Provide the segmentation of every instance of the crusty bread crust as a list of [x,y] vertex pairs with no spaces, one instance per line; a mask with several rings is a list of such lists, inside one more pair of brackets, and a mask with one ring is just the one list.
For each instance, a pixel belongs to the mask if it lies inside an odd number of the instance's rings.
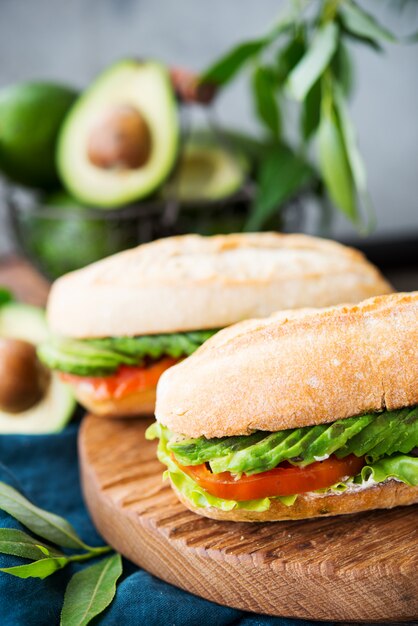
[[192,511],[202,516],[220,520],[240,522],[267,522],[289,520],[295,520],[355,513],[377,509],[385,509],[418,503],[418,487],[412,487],[394,480],[389,480],[384,483],[378,484],[357,492],[347,492],[323,496],[299,495],[294,504],[289,507],[283,504],[278,500],[272,499],[270,508],[266,511],[262,512],[239,510],[223,511],[214,507],[206,508],[197,508],[172,484],[173,489],[181,502]]
[[192,356],[165,372],[157,385],[156,419],[174,432],[191,437],[217,437],[247,434],[255,430],[274,431],[329,422],[371,411],[390,410],[418,404],[418,291],[410,294],[395,294],[369,299],[358,305],[338,306],[320,310],[310,309],[278,313],[266,319],[246,321],[219,332],[196,351]]
[[330,305],[343,302],[357,302],[367,297],[391,292],[392,288],[360,252],[333,242],[308,236],[261,233],[206,237],[189,235],[163,239],[120,253],[58,279],[52,287],[47,308],[48,321],[52,332],[65,336],[83,338],[107,336],[130,336],[223,327],[244,319],[267,315],[280,309]]
[[116,399],[98,400],[94,398],[86,391],[77,387],[74,391],[76,398],[87,410],[97,416],[116,418],[132,417],[137,416],[150,416],[154,414],[156,393],[156,389],[154,388],[130,394],[121,398]]

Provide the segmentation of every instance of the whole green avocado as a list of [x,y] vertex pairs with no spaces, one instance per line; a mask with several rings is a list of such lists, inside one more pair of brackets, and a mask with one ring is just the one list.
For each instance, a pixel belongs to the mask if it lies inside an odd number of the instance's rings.
[[[70,271],[78,269],[105,257],[137,244],[137,237],[136,230],[132,228],[132,222],[106,220],[88,215],[82,203],[72,197],[63,190],[46,195],[43,200],[43,205],[34,212],[27,212],[21,222],[20,229],[25,241],[27,251],[35,258],[40,268],[49,278],[54,279]],[[49,212],[43,213],[43,208]]]
[[12,181],[26,186],[44,189],[50,189],[56,186],[58,178],[55,162],[55,152],[57,136],[63,120],[78,95],[76,91],[68,87],[56,84],[43,82],[27,82],[0,89],[0,171]]

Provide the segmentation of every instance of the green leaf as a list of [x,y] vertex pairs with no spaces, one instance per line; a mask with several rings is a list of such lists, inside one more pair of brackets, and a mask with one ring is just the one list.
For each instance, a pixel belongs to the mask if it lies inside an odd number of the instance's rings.
[[32,537],[21,530],[8,528],[2,528],[0,531],[0,553],[12,555],[33,560],[37,560],[45,556],[64,556],[61,552],[50,546],[40,543],[39,540]]
[[330,197],[336,206],[350,219],[355,222],[358,218],[358,214],[353,179],[346,152],[342,133],[338,123],[332,98],[327,95],[323,95],[322,100],[320,125],[318,132],[318,144],[320,169]]
[[357,35],[346,29],[343,24],[341,24],[343,33],[350,39],[357,43],[359,43],[371,48],[376,52],[381,54],[384,50],[380,43],[375,40]]
[[277,139],[280,134],[280,115],[276,92],[278,86],[275,74],[270,67],[256,66],[253,76],[253,93],[256,111],[259,118],[273,134]]
[[29,564],[22,565],[6,568],[0,568],[0,571],[20,578],[38,578],[43,579],[49,576],[58,570],[63,568],[69,561],[68,557],[50,557],[35,561]]
[[287,81],[287,87],[288,91],[295,99],[300,101],[304,99],[306,95],[313,85],[323,73],[330,61],[336,49],[338,37],[338,26],[333,22],[329,22],[319,28],[313,39],[311,44],[306,53],[290,74]]
[[313,172],[306,162],[296,155],[285,145],[279,144],[266,154],[265,158],[260,165],[256,198],[248,221],[245,227],[245,231],[259,230],[263,225],[279,208],[284,202],[288,200],[303,186],[313,178]]
[[116,592],[116,583],[122,572],[122,563],[120,554],[116,554],[74,574],[66,589],[61,616],[61,626],[85,626],[96,616],[100,614],[111,602]]
[[284,48],[280,49],[277,58],[277,76],[279,83],[283,83],[285,81],[289,74],[301,59],[306,51],[306,47],[303,37],[299,37],[291,40]]
[[367,191],[367,177],[364,164],[358,149],[356,136],[354,127],[350,118],[345,100],[341,90],[338,86],[334,86],[334,101],[341,128],[346,150],[352,173],[358,189],[362,192]]
[[301,115],[301,127],[303,136],[305,140],[309,140],[317,129],[320,121],[321,101],[321,82],[318,80],[312,87],[307,94],[302,106]]
[[251,58],[257,57],[260,52],[282,33],[293,26],[293,19],[287,15],[283,15],[277,22],[268,34],[264,37],[242,43],[234,47],[211,65],[200,75],[200,82],[205,82],[214,83],[220,86],[224,85],[232,79],[244,66]]
[[40,544],[37,546],[41,552],[44,556],[50,556],[50,554],[49,549],[44,546],[41,544]]
[[0,306],[6,304],[14,300],[12,293],[5,287],[0,287]]
[[253,57],[257,55],[268,42],[268,38],[262,38],[246,42],[234,47],[207,69],[203,73],[200,77],[200,81],[203,83],[207,82],[219,85],[223,85],[233,78],[244,65]]
[[335,106],[338,117],[346,152],[352,175],[356,190],[360,197],[366,209],[370,222],[373,223],[374,219],[374,213],[367,187],[367,176],[364,163],[358,148],[355,130],[349,115],[346,103],[341,89],[336,85],[334,89]]
[[393,43],[397,41],[396,36],[383,26],[379,24],[375,18],[354,2],[352,1],[340,4],[340,16],[345,28],[350,32],[360,37],[370,40],[385,41]]
[[352,91],[354,82],[354,70],[349,51],[346,45],[341,40],[338,45],[336,53],[332,63],[333,74],[340,85],[345,95],[349,95]]
[[97,551],[101,552],[103,548],[92,548],[86,545],[78,536],[71,524],[61,517],[41,509],[34,505],[16,490],[3,482],[0,482],[0,509],[6,512],[16,519],[33,532],[43,538],[57,545],[68,548],[82,548],[91,551]]

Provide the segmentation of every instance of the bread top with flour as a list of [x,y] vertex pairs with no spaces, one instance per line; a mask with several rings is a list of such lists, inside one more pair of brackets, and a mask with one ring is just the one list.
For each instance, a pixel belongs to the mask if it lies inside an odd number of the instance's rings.
[[51,290],[47,310],[49,324],[53,333],[76,338],[154,334],[224,327],[244,319],[268,315],[277,310],[313,306],[326,306],[343,302],[357,302],[367,297],[391,292],[392,288],[373,265],[358,251],[330,241],[303,235],[259,233],[207,237],[188,235],[163,239],[122,252],[62,277],[55,282]]
[[408,294],[395,294],[369,299],[357,305],[343,305],[317,310],[282,311],[268,318],[251,320],[234,325],[216,334],[187,359],[164,373],[157,387],[156,419],[174,432],[190,437],[204,436],[208,438],[248,434],[255,430],[275,431],[329,422],[363,413],[395,409],[418,404],[418,291]]

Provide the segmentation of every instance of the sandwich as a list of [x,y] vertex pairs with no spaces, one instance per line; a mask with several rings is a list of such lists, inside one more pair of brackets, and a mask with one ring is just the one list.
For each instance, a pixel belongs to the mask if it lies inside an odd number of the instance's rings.
[[154,413],[156,383],[164,371],[192,353],[219,329],[247,318],[268,315],[278,309],[329,305],[345,301],[357,302],[366,297],[391,292],[391,287],[361,253],[336,243],[306,236],[265,233],[205,237],[191,235],[167,238],[120,253],[62,277],[53,284],[47,307],[47,318],[54,338],[39,349],[39,357],[49,368],[61,372],[62,378],[72,386],[80,403],[97,415],[114,417]]
[[343,305],[314,310],[282,311],[267,318],[246,321],[220,331],[190,357],[163,374],[157,387],[156,422],[147,431],[147,438],[159,438],[158,457],[165,465],[174,491],[185,506],[203,516],[232,521],[272,521],[344,514],[418,503],[418,291],[410,294],[393,294],[369,299],[357,305]]

